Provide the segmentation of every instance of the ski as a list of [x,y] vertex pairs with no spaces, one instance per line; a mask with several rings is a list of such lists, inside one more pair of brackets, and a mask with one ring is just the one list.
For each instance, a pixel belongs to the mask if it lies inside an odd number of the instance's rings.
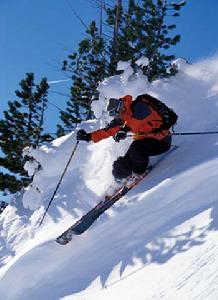
[[56,242],[62,245],[66,245],[68,243],[72,240],[73,235],[79,235],[85,232],[98,218],[116,202],[120,199],[141,182],[159,163],[170,153],[176,150],[179,147],[175,145],[169,151],[165,153],[151,166],[149,166],[143,174],[136,177],[130,182],[126,181],[123,185],[110,196],[105,197],[105,199],[101,201],[93,208],[65,231],[61,235],[56,238]]

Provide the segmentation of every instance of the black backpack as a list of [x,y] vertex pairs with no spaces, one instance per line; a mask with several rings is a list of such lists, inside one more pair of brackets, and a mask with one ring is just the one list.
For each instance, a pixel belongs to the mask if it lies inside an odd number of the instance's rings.
[[163,123],[159,129],[163,130],[164,129],[169,129],[175,125],[177,121],[178,117],[178,115],[170,108],[165,104],[159,100],[147,94],[144,94],[137,97],[136,100],[140,100],[144,102],[146,102],[147,105],[151,106],[154,110],[158,112],[158,113],[163,119]]

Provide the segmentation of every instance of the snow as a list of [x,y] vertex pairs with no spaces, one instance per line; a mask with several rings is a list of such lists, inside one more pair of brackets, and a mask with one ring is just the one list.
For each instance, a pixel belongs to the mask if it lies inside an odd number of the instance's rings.
[[136,62],[137,65],[140,66],[144,67],[148,66],[149,62],[149,61],[147,57],[140,57]]
[[[25,166],[30,175],[35,173],[33,183],[16,197],[0,216],[0,294],[2,300],[118,300],[122,299],[129,300],[214,300],[218,299],[218,260],[217,256],[218,218],[217,180],[218,176],[218,135],[175,136],[173,142],[180,147],[170,154],[150,173],[148,177],[107,212],[84,234],[76,237],[67,246],[61,246],[54,242],[59,234],[101,200],[113,180],[111,173],[112,163],[118,156],[124,154],[130,143],[131,138],[116,144],[111,137],[96,144],[92,143],[80,142],[43,224],[40,228],[38,223],[59,181],[76,143],[75,131],[37,149],[25,149],[25,153],[33,157],[33,161]],[[142,93],[150,93],[164,101],[178,113],[179,120],[175,131],[208,131],[217,130],[218,100],[218,57],[212,57],[191,65],[178,60],[180,67],[175,77],[155,81],[150,85],[140,69],[134,74],[128,62],[118,65],[124,71],[119,75],[105,79],[99,86],[100,101],[95,103],[94,111],[98,120],[83,123],[79,127],[91,132],[110,121],[106,112],[107,100],[111,97],[120,97],[130,93],[134,97]],[[141,65],[147,62],[142,58]]]

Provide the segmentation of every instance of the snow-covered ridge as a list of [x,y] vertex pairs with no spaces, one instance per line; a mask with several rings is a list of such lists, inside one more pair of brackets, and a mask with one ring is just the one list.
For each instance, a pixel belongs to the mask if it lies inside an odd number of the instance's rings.
[[[107,299],[119,300],[152,299],[188,299],[216,300],[218,296],[218,290],[214,287],[215,279],[218,275],[218,262],[215,256],[218,224],[217,213],[218,137],[214,135],[202,136],[182,136],[174,137],[174,143],[180,147],[156,168],[144,182],[128,195],[99,220],[88,233],[74,240],[69,246],[61,248],[53,241],[57,235],[98,202],[112,181],[111,166],[116,157],[123,154],[131,142],[131,138],[118,144],[110,138],[97,144],[80,143],[42,227],[38,229],[37,225],[66,165],[76,141],[74,131],[72,133],[36,150],[30,150],[31,154],[43,168],[34,175],[34,182],[8,206],[0,217],[0,262],[1,270],[0,293],[3,300],[74,299]],[[178,113],[179,120],[175,131],[194,131],[217,130],[218,120],[218,58],[214,57],[192,65],[179,63],[180,72],[173,78],[162,80],[158,80],[149,85],[146,78],[140,71],[134,74],[128,63],[118,66],[124,69],[123,74],[106,79],[99,85],[100,101],[93,106],[95,113],[101,120],[87,122],[79,126],[90,132],[109,121],[105,111],[107,98],[120,97],[129,94],[136,96],[142,93],[150,93],[164,101]],[[35,165],[26,165],[28,171],[33,174]],[[194,288],[198,281],[198,291]],[[138,64],[147,62],[143,60]]]

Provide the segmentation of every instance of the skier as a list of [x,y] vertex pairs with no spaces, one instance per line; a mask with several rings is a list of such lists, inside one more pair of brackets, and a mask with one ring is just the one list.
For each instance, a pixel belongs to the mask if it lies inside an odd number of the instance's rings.
[[126,138],[128,132],[132,132],[134,141],[133,141],[125,155],[118,157],[115,162],[114,160],[112,172],[115,179],[118,182],[127,177],[135,173],[138,174],[143,174],[148,166],[149,160],[149,156],[154,156],[159,155],[169,150],[171,146],[171,136],[169,130],[176,122],[178,117],[173,110],[169,109],[164,103],[148,94],[140,95],[133,101],[132,96],[127,95],[119,99],[110,98],[107,108],[110,116],[114,118],[105,128],[89,133],[82,129],[77,132],[77,140],[83,140],[88,142],[93,141],[95,143],[112,136],[117,143]]
[[128,177],[128,182],[131,182],[131,178],[133,179],[132,184],[128,185],[124,184],[121,188],[115,191],[112,195],[108,195],[93,208],[84,215],[75,223],[57,237],[56,242],[62,245],[69,243],[74,235],[79,235],[83,233],[109,208],[135,186],[140,178],[144,179],[143,175],[139,177],[136,175],[145,173],[149,160],[149,156],[159,155],[169,150],[171,146],[171,136],[169,130],[176,122],[178,117],[174,111],[169,108],[163,103],[157,99],[147,94],[140,95],[132,102],[132,96],[127,95],[119,99],[110,98],[107,109],[110,116],[115,117],[112,121],[106,128],[97,130],[93,132],[89,133],[82,129],[77,132],[77,140],[91,141],[96,142],[112,136],[116,142],[125,139],[130,130],[133,134],[134,140],[125,155],[117,158],[113,165],[113,173],[115,180],[122,183],[122,179]]

